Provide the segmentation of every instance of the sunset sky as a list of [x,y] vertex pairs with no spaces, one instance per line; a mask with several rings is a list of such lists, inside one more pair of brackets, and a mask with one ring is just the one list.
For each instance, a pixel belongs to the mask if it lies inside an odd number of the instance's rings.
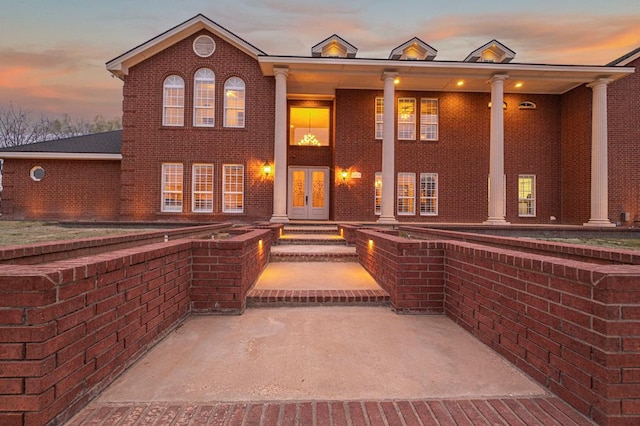
[[516,52],[515,62],[602,65],[640,46],[640,0],[517,0],[488,2],[479,0],[448,1],[406,0],[402,1],[330,0],[171,0],[25,0],[19,1],[0,0],[2,4],[0,19],[0,107],[5,108],[9,103],[38,115],[57,116],[65,112],[75,119],[90,119],[99,114],[109,119],[121,115],[121,81],[110,77],[104,63],[195,15],[201,13],[269,54],[278,55],[310,55],[311,46],[336,33],[358,48],[358,57],[387,58],[393,48],[416,36],[438,50],[437,60],[462,60],[472,51],[495,38]]

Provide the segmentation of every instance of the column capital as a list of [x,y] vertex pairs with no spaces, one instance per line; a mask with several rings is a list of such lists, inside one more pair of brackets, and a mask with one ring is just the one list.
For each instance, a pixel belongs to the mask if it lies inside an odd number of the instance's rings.
[[492,83],[496,81],[503,81],[509,78],[509,75],[507,74],[495,74],[486,82],[488,83]]
[[588,87],[593,89],[600,86],[605,85],[605,86],[612,82],[613,80],[609,78],[598,78],[598,79],[593,81],[593,82],[587,84],[587,88]]
[[289,74],[289,69],[286,67],[274,67],[273,70],[274,76],[278,76],[282,75],[286,78],[288,78]]
[[385,81],[391,79],[395,79],[398,75],[399,73],[396,71],[385,71],[382,73],[381,80]]

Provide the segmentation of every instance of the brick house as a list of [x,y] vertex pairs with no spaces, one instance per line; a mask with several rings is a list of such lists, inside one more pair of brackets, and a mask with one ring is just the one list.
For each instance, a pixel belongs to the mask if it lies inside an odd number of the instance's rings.
[[123,131],[2,149],[4,185],[0,207],[3,218],[147,221],[193,221],[316,220],[398,222],[443,222],[505,224],[583,223],[596,226],[631,225],[640,219],[640,85],[640,48],[605,66],[524,64],[514,62],[515,52],[494,39],[459,61],[437,61],[435,49],[416,37],[393,49],[387,59],[356,58],[357,48],[336,34],[312,47],[310,57],[271,56],[200,14],[106,63],[108,71],[123,81]]

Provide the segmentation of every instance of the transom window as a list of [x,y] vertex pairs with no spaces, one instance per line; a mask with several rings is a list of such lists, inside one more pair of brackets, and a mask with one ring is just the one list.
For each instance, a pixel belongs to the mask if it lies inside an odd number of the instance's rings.
[[438,173],[420,173],[420,215],[433,216],[438,214]]
[[518,215],[521,217],[536,217],[536,211],[535,175],[518,175]]
[[243,80],[237,77],[231,77],[225,82],[224,89],[224,127],[242,128],[245,127],[245,84]]
[[213,171],[214,169],[212,164],[194,164],[192,171],[192,212],[213,212]]
[[184,126],[184,81],[180,76],[172,75],[165,79],[163,86],[163,126]]
[[415,215],[415,173],[398,173],[397,184],[397,215]]
[[416,98],[398,98],[398,140],[416,140]]
[[382,188],[382,172],[375,172],[375,180],[374,185],[375,185],[374,208],[374,215],[381,215],[381,210]]
[[194,82],[194,126],[201,127],[214,127],[215,105],[215,76],[212,70],[206,68],[202,68],[195,73]]
[[223,167],[223,213],[242,213],[244,209],[244,166],[237,164],[225,164]]
[[384,97],[376,97],[375,102],[375,140],[383,140],[383,130],[384,108]]
[[420,106],[420,140],[425,141],[434,141],[438,140],[438,100],[436,99],[422,98]]
[[183,200],[183,165],[179,163],[166,163],[162,165],[162,200],[161,211],[166,212],[182,212]]

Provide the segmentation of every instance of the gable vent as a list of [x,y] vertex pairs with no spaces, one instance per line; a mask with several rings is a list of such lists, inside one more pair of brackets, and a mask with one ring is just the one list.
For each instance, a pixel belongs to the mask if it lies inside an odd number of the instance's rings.
[[198,37],[194,40],[193,49],[196,54],[201,57],[208,57],[212,55],[216,47],[215,42],[211,37],[206,35],[203,35]]

